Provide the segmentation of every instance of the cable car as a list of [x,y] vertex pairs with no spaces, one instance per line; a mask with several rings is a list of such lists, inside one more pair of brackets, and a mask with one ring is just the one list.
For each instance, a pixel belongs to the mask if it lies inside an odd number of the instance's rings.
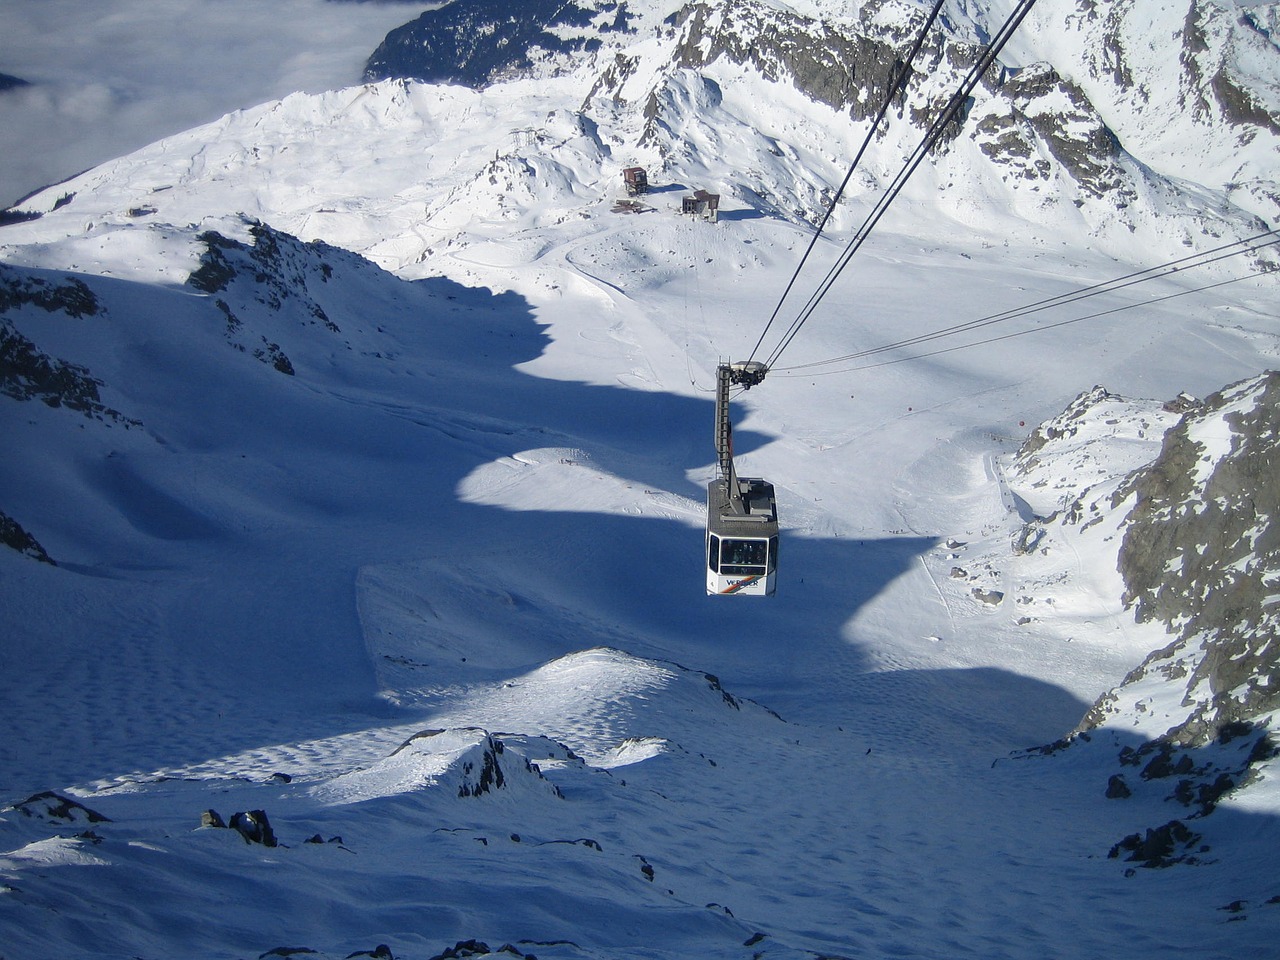
[[706,534],[707,564],[707,593],[713,595],[771,596],[775,592],[778,549],[778,525],[773,485],[759,478],[734,478],[737,488],[737,496],[732,495],[727,480],[717,478],[708,485],[708,508]]
[[747,388],[762,381],[767,369],[762,363],[749,362],[719,365],[717,373],[716,434],[719,474],[708,486],[705,544],[706,586],[708,595],[770,596],[775,593],[779,532],[773,485],[761,478],[738,478],[733,464],[731,426],[728,408],[728,396],[731,383]]

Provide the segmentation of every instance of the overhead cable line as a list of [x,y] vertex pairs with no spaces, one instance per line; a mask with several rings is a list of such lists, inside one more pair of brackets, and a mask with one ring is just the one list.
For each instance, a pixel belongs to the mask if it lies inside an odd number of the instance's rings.
[[1032,328],[908,356],[889,359],[831,371],[801,373],[804,367],[784,368],[773,372],[783,376],[820,376],[840,374],[924,359],[975,347],[1012,339],[1118,313],[1140,307],[1144,307],[1264,275],[1267,271],[1253,271],[1243,275],[1172,293],[1146,301],[1127,304],[1083,316],[1071,318]]
[[819,224],[762,332],[751,352],[749,359],[753,358],[778,315],[822,233],[843,195],[846,188],[890,107],[903,91],[912,74],[912,65],[946,0],[936,0],[933,9],[921,27],[906,58],[897,62],[888,84],[883,102],[847,172],[827,207]]
[[966,104],[973,90],[1034,5],[1035,0],[1020,0],[996,35],[986,47],[939,115],[933,122],[920,142],[838,259],[765,362],[771,368],[791,342],[843,270],[904,187],[911,176],[938,142]]
[[1064,306],[1107,293],[1116,292],[1138,284],[1160,279],[1235,257],[1249,254],[1280,244],[1280,231],[1272,230],[1257,235],[1081,288],[1076,289],[1025,305],[927,333],[849,354],[774,370],[791,372],[858,360],[888,351],[930,342],[1057,307]]

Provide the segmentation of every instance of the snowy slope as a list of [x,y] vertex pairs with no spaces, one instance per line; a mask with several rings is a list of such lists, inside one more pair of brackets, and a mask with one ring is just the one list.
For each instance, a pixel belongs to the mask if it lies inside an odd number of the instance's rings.
[[[738,469],[776,483],[785,533],[778,597],[737,603],[702,595],[702,488],[713,470],[711,382],[716,361],[748,352],[810,236],[802,209],[837,177],[858,131],[785,86],[723,62],[662,77],[663,97],[699,106],[666,155],[644,152],[642,115],[578,112],[596,76],[517,80],[479,90],[389,82],[267,104],[166,140],[33,199],[42,217],[0,230],[5,326],[102,405],[86,409],[32,390],[38,360],[4,381],[0,506],[53,560],[0,550],[0,698],[0,939],[6,956],[449,955],[498,951],[536,957],[1100,957],[1266,957],[1280,925],[1270,862],[1278,821],[1269,775],[1194,824],[1195,862],[1149,871],[1111,849],[1174,815],[1154,788],[1119,803],[1106,795],[1118,751],[1144,738],[1121,728],[1062,752],[1021,752],[1062,737],[1168,635],[1123,608],[1113,528],[1045,524],[1047,539],[1028,550],[1029,523],[1086,494],[1096,498],[1159,453],[1167,398],[1208,392],[1276,365],[1273,277],[1249,278],[1206,294],[1146,302],[1235,274],[1231,264],[1109,295],[1103,308],[1139,303],[1126,313],[1049,328],[1101,308],[1082,304],[1017,322],[1037,334],[889,365],[804,366],[1031,302],[1177,255],[1191,219],[1144,206],[1130,239],[1110,245],[1086,220],[1000,213],[959,232],[943,208],[885,224],[767,382],[734,400]],[[1096,382],[1115,394],[1025,471],[1013,464],[1021,440]],[[614,214],[622,165],[652,163],[646,211]],[[719,188],[725,201],[718,225],[677,217],[678,197],[694,187]],[[222,820],[264,810],[277,844],[250,843]],[[848,234],[838,231],[814,253],[823,270]],[[109,820],[37,794],[51,789]],[[926,202],[932,174],[903,203]]]

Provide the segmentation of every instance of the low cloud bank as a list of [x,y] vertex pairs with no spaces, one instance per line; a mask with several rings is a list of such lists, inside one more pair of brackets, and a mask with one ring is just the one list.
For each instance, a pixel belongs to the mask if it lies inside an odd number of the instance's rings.
[[10,148],[0,152],[0,209],[33,191],[157,140],[239,109],[299,91],[315,92],[359,83],[366,59],[388,31],[437,4],[405,2],[359,3],[310,0],[114,0],[18,0],[10,8],[0,40],[0,71],[29,82],[0,92],[0,128]]

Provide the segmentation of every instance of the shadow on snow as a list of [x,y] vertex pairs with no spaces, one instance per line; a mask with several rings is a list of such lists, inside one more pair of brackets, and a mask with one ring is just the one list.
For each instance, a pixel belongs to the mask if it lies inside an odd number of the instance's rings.
[[[167,330],[185,318],[211,328],[204,353],[135,333],[151,352],[120,351],[132,367],[96,370],[166,442],[131,432],[106,485],[97,466],[85,470],[107,530],[116,522],[133,537],[112,549],[92,537],[49,581],[97,570],[96,587],[68,586],[71,596],[84,589],[98,655],[136,659],[137,696],[121,691],[130,720],[91,716],[83,767],[59,772],[71,781],[122,772],[98,768],[93,738],[124,737],[138,752],[138,768],[171,767],[273,743],[289,743],[385,723],[352,586],[363,568],[436,562],[535,610],[502,667],[515,672],[589,646],[609,645],[718,674],[729,692],[763,701],[786,718],[878,727],[938,722],[939,711],[989,711],[995,750],[1030,745],[1011,717],[1034,717],[1048,740],[1073,724],[1086,707],[1055,687],[996,671],[873,673],[848,625],[855,614],[935,543],[926,537],[855,540],[787,537],[784,502],[779,594],[771,600],[706,597],[702,570],[704,487],[687,476],[691,466],[713,464],[713,399],[538,378],[516,370],[551,344],[524,298],[434,279],[406,285],[416,310],[376,324],[378,351],[355,350],[352,373],[334,375],[332,348],[315,348],[316,332],[285,346],[298,373],[288,378],[219,342],[220,317],[207,299],[88,276],[105,302],[129,304],[139,325],[153,313]],[[591,466],[638,491],[688,498],[684,516],[606,514],[551,504],[512,509],[459,500],[457,487],[478,468],[548,446],[583,451]],[[147,704],[148,675],[176,676],[192,693],[182,705]],[[429,612],[438,583],[415,586],[424,631],[434,629]],[[226,400],[220,416],[187,422],[209,395]],[[739,455],[770,441],[763,433],[735,432]],[[139,491],[164,491],[165,510],[150,511]],[[160,529],[182,501],[182,536]],[[75,638],[48,637],[71,657]],[[135,605],[147,610],[147,623],[128,620]],[[355,321],[334,315],[352,338]],[[216,462],[211,481],[192,480]],[[147,727],[143,742],[128,732]]]

